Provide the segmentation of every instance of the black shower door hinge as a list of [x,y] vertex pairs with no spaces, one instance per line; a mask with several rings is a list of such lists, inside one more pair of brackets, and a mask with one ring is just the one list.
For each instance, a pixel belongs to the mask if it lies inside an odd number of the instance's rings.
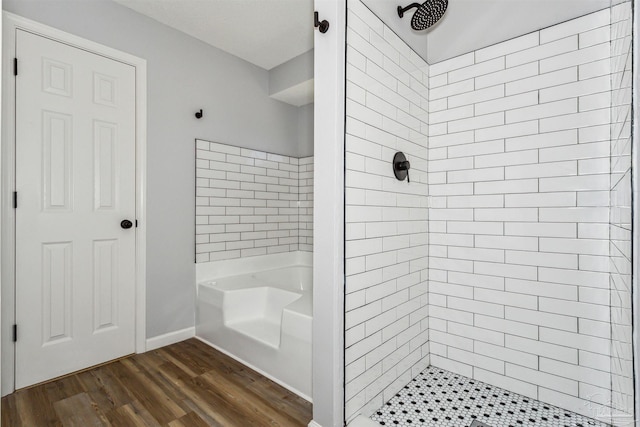
[[14,324],[12,328],[12,338],[13,342],[17,342],[17,324]]
[[17,209],[18,201],[18,194],[15,190],[13,193],[13,208],[16,209]]
[[13,63],[13,68],[14,76],[17,76],[18,74],[18,59],[16,58],[14,58]]

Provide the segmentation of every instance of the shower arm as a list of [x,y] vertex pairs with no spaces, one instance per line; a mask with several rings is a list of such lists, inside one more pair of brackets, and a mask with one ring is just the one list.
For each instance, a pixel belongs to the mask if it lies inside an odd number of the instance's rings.
[[418,8],[421,7],[421,4],[417,3],[413,3],[403,8],[400,6],[397,7],[398,16],[401,18],[403,17],[404,13],[410,9],[414,8]]

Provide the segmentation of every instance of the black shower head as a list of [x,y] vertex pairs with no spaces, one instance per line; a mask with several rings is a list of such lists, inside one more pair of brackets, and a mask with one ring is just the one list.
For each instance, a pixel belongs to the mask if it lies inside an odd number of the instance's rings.
[[417,8],[417,10],[414,14],[411,21],[411,27],[415,30],[423,30],[430,27],[440,20],[446,11],[448,4],[448,0],[428,0],[421,4],[417,3],[413,3],[403,8],[399,5],[397,9],[399,17],[403,18],[404,12],[412,8]]

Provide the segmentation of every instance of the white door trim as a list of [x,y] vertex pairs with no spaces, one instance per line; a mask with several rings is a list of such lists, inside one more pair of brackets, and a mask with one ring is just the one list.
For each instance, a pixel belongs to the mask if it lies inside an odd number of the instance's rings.
[[15,347],[12,342],[11,336],[15,315],[15,216],[12,197],[15,186],[15,90],[13,71],[13,59],[16,55],[16,31],[20,29],[133,66],[135,70],[136,96],[135,112],[136,116],[136,217],[138,224],[136,231],[136,297],[135,346],[137,354],[146,351],[146,156],[147,134],[147,81],[146,60],[22,17],[8,12],[3,12],[2,38],[3,42],[2,62],[3,66],[2,97],[3,120],[6,125],[2,127],[2,139],[0,169],[0,178],[2,182],[0,189],[1,205],[0,217],[1,255],[1,309],[3,327],[0,333],[2,340],[2,396],[14,392],[14,363]]

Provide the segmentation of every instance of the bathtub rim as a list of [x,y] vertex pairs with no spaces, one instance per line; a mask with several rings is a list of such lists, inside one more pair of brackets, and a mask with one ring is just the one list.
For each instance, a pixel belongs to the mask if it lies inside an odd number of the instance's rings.
[[200,263],[195,263],[196,281],[196,285],[205,281],[210,281],[226,277],[240,275],[256,273],[267,270],[271,270],[295,266],[302,266],[313,267],[313,253],[300,251],[282,253],[217,261],[213,261]]

